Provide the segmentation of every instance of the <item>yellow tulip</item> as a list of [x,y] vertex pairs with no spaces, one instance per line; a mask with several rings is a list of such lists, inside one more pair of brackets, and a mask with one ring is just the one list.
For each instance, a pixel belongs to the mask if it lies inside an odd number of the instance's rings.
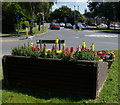
[[58,54],[63,52],[61,51],[63,50],[60,50],[56,51]]
[[58,44],[59,39],[57,38],[56,37],[55,44]]
[[62,44],[63,47],[67,46],[64,44],[66,43]]
[[93,52],[94,50],[95,46],[92,42],[91,49]]
[[82,43],[82,48],[86,48],[86,44],[84,40]]
[[37,43],[39,43],[39,40],[36,40]]
[[46,52],[50,51],[51,53],[52,51],[52,49],[46,49]]
[[30,46],[33,47],[34,45],[34,43],[31,43]]

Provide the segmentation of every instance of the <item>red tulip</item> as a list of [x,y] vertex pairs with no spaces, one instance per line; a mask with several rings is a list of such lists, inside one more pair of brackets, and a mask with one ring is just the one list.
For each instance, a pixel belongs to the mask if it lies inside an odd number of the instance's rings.
[[44,44],[44,47],[46,47],[46,44]]
[[20,49],[21,52],[23,49]]
[[23,44],[21,47],[23,50],[25,48]]
[[33,47],[31,47],[31,50],[34,51],[36,49]]
[[64,56],[67,56],[67,54],[64,54]]
[[37,45],[36,48],[39,48],[39,45]]
[[55,45],[52,45],[52,49],[55,49]]
[[81,49],[80,46],[77,46],[76,50],[77,50],[78,53]]
[[70,52],[70,51],[68,51],[67,53],[69,56]]
[[70,48],[66,48],[65,51],[68,51],[69,49]]
[[70,51],[73,52],[74,51],[74,47],[70,47]]

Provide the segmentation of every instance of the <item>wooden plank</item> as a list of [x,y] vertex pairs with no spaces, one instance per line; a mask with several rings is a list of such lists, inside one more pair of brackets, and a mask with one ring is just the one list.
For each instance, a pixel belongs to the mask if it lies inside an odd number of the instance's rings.
[[[38,40],[36,41],[38,45],[39,44],[41,43],[44,44],[44,43],[49,44],[55,44],[55,41],[57,40]],[[66,41],[62,40],[59,40],[58,43],[64,43]]]

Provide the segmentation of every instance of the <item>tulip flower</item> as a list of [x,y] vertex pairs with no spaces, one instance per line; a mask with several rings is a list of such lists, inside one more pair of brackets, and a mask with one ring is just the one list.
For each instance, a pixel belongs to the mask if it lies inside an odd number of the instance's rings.
[[57,38],[56,37],[55,44],[58,44],[59,39]]
[[52,45],[52,50],[55,49],[55,45]]
[[62,55],[65,56],[67,56],[67,54]]
[[62,48],[63,46],[62,50],[64,50],[66,45],[64,44],[62,44]]
[[95,46],[92,42],[91,49],[93,52],[94,50]]
[[70,51],[73,52],[74,51],[74,47],[70,47]]
[[81,45],[77,46],[76,50],[78,53],[81,49],[80,50],[80,46]]
[[69,49],[70,48],[66,48],[65,51],[68,51]]
[[34,45],[34,43],[31,43],[30,46],[33,47]]
[[24,49],[25,48],[23,44],[21,47],[21,49]]
[[51,52],[53,50],[51,49],[46,49],[46,52]]
[[31,50],[34,51],[36,49],[33,47],[31,47]]
[[46,44],[44,44],[44,47],[46,47]]
[[43,51],[47,50],[46,49],[46,44],[44,44]]
[[57,51],[55,52],[59,54],[62,53],[62,50],[58,50],[60,51]]
[[64,44],[66,43],[62,44],[63,47],[67,46]]
[[82,48],[86,48],[86,44],[84,40],[82,43]]

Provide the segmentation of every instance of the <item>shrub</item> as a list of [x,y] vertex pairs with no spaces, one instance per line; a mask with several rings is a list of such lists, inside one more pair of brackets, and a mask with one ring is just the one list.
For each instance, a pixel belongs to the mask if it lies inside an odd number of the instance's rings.
[[37,23],[34,23],[34,27],[37,27]]
[[92,23],[91,26],[96,26],[97,24],[96,23]]
[[26,29],[24,28],[29,27],[29,21],[25,21],[23,22],[24,21],[20,22],[20,26],[22,29]]

